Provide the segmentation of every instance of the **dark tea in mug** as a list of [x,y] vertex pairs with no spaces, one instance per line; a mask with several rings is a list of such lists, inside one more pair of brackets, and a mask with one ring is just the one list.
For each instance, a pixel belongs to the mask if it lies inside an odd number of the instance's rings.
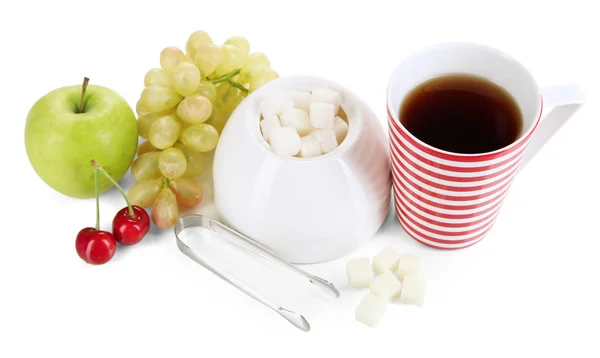
[[419,85],[407,94],[400,107],[399,118],[401,123],[410,133],[423,142],[436,148],[450,152],[468,154],[491,152],[509,145],[518,139],[523,128],[523,122],[521,112],[515,100],[505,89],[485,78],[468,74],[449,74],[433,78]]

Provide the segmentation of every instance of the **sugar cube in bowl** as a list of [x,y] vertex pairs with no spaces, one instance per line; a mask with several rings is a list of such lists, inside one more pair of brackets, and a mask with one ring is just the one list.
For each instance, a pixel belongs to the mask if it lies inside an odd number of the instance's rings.
[[[215,151],[213,169],[215,206],[223,223],[266,246],[292,263],[314,263],[332,260],[348,254],[365,242],[378,230],[388,213],[391,184],[389,156],[389,144],[384,127],[366,103],[356,95],[339,84],[322,78],[299,76],[278,78],[250,93],[238,106],[226,123]],[[331,89],[340,94],[341,101],[337,115],[332,108],[333,128],[311,128],[311,134],[298,135],[298,125],[285,127],[283,122],[289,120],[284,112],[294,109],[305,111],[310,116],[313,89]],[[282,128],[272,128],[266,140],[260,122],[266,119],[265,115],[278,117]],[[348,124],[348,130],[343,140],[338,142],[335,129],[335,115]],[[328,129],[325,139],[312,134],[319,129]],[[282,102],[267,100],[273,96],[278,97]],[[292,123],[298,122],[298,117],[293,117]],[[322,103],[331,106],[324,98]]]
[[299,156],[303,158],[311,158],[316,157],[322,154],[322,150],[320,145],[316,138],[312,135],[308,135],[301,138],[301,146]]
[[274,115],[269,115],[260,121],[261,130],[266,141],[270,141],[270,137],[272,132],[275,128],[278,128],[282,126],[278,117]]
[[311,125],[310,119],[308,113],[302,109],[296,108],[290,108],[281,113],[279,117],[283,127],[290,127],[296,129],[298,136],[305,136],[311,133],[313,129]]
[[280,127],[272,130],[270,137],[271,146],[275,152],[277,154],[281,156],[292,156],[298,154],[301,146],[300,137],[294,128],[286,127]]
[[318,128],[333,129],[334,125],[335,111],[334,105],[327,103],[311,103],[309,112],[310,116],[310,121],[313,127]]

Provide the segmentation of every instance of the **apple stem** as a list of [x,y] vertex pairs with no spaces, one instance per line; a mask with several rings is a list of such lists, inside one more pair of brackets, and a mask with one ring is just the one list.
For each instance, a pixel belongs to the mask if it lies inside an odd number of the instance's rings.
[[94,175],[95,189],[96,209],[96,221],[95,228],[96,230],[100,230],[100,224],[99,195],[99,184],[98,175],[98,171],[94,166]]
[[95,169],[99,171],[119,190],[125,201],[128,207],[129,215],[132,219],[135,215],[134,211],[131,204],[130,203],[126,194],[122,188],[118,183],[118,182],[113,179],[101,166],[97,164],[95,160],[92,160],[92,165]]
[[89,82],[89,78],[88,77],[84,77],[84,78],[82,86],[81,96],[79,106],[79,113],[83,113],[84,111],[84,102],[86,90]]

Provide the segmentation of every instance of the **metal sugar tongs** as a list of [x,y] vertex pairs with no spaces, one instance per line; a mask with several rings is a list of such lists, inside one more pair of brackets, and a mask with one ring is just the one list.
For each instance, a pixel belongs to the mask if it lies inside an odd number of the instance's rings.
[[174,229],[177,245],[180,251],[193,260],[213,273],[264,305],[272,309],[296,327],[306,332],[310,331],[310,326],[308,322],[301,314],[287,309],[272,301],[244,282],[226,270],[220,269],[209,262],[200,254],[194,251],[191,247],[181,240],[180,235],[184,229],[194,227],[199,227],[219,233],[224,240],[229,240],[241,245],[259,255],[269,260],[302,276],[328,296],[335,298],[339,297],[340,293],[332,283],[319,277],[313,275],[301,269],[280,257],[264,246],[257,242],[235,231],[220,223],[205,216],[199,215],[188,215],[179,219]]

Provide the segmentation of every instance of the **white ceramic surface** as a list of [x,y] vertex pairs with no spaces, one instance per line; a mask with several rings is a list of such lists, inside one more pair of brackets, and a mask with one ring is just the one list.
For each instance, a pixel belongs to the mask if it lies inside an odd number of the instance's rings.
[[[215,155],[213,169],[215,204],[223,223],[267,246],[289,261],[296,263],[314,263],[328,261],[350,253],[375,234],[388,214],[390,201],[391,178],[388,140],[383,128],[370,108],[358,97],[336,83],[316,77],[284,77],[271,82],[249,95],[233,113],[223,131]],[[338,148],[331,152],[316,158],[284,158],[276,155],[261,135],[259,104],[267,94],[291,90],[311,90],[320,87],[327,87],[342,93],[342,107],[347,114],[349,125],[348,135]]]

